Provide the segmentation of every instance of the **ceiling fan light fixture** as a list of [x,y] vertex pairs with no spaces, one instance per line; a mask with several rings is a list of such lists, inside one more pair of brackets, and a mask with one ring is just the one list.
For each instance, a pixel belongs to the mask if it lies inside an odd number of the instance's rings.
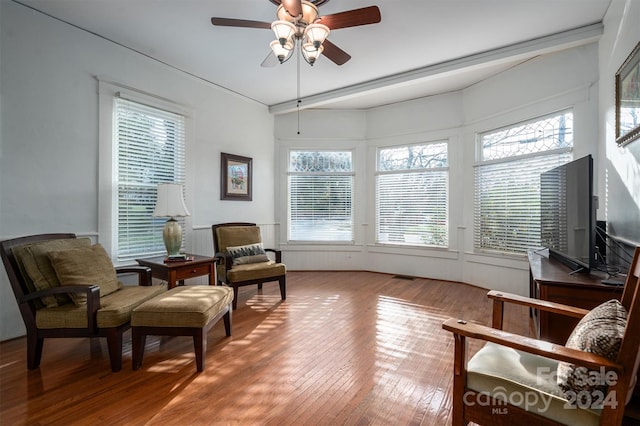
[[320,47],[330,33],[330,29],[326,25],[320,24],[311,24],[306,27],[304,31],[304,35],[311,44],[317,49]]
[[282,20],[276,20],[271,24],[271,28],[275,35],[278,42],[284,47],[287,43],[291,43],[291,41],[296,32],[296,26],[288,21]]
[[273,40],[270,44],[270,48],[281,64],[285,62],[290,58],[293,51],[294,46],[292,41],[287,41],[283,46],[279,40]]
[[319,12],[317,7],[313,4],[307,1],[302,0],[301,4],[302,8],[302,14],[299,16],[291,16],[282,4],[277,8],[277,16],[279,20],[284,20],[289,22],[294,21],[302,23],[306,25],[310,24],[316,21],[319,16]]
[[322,53],[325,48],[321,45],[317,48],[310,42],[306,42],[301,47],[301,51],[302,55],[306,62],[313,66],[317,59]]

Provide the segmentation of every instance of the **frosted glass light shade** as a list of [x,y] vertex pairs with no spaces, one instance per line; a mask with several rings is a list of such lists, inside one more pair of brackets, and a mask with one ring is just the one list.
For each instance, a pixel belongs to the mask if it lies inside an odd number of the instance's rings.
[[330,33],[330,29],[326,25],[320,24],[312,24],[305,27],[304,35],[307,39],[316,49],[320,47]]
[[306,61],[311,65],[313,65],[324,49],[321,44],[318,49],[311,43],[309,42],[302,45],[301,51]]
[[270,46],[274,54],[278,59],[282,63],[288,59],[293,50],[293,43],[289,42],[282,46],[279,41],[275,40],[270,43]]
[[286,43],[291,41],[293,36],[296,32],[296,28],[294,24],[283,20],[278,20],[271,23],[271,28],[280,44],[284,46]]

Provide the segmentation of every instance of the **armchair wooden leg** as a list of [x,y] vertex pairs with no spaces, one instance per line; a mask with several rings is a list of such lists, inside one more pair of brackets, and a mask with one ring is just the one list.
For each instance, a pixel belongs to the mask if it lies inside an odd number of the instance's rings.
[[453,391],[452,424],[454,426],[462,426],[467,424],[464,418],[465,405],[464,395],[466,384],[466,337],[454,333],[455,346],[454,344],[454,370]]
[[284,276],[279,279],[279,285],[280,289],[281,297],[282,300],[286,300],[286,276],[285,278]]
[[122,353],[123,339],[122,332],[116,328],[111,328],[107,330],[106,336],[109,355],[112,372],[117,372],[121,370],[122,366]]
[[40,365],[43,347],[44,338],[37,337],[37,333],[33,333],[27,333],[27,366],[29,370],[37,369]]

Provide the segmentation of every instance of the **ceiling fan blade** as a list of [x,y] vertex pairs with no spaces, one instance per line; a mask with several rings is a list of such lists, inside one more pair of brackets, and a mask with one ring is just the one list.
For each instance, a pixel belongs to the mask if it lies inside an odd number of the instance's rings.
[[228,18],[212,17],[211,19],[211,23],[216,26],[222,26],[241,27],[252,28],[271,29],[271,23],[267,22],[255,21],[249,20]]
[[351,59],[351,56],[347,53],[328,40],[326,38],[322,45],[324,49],[322,53],[324,55],[336,64],[338,65],[342,65]]
[[284,8],[291,17],[295,18],[302,14],[302,5],[301,0],[281,0],[281,4],[285,7]]
[[378,23],[381,21],[381,16],[379,8],[376,6],[370,6],[368,7],[341,12],[325,16],[322,16],[318,22],[327,26],[332,30],[344,28],[364,25]]
[[261,64],[261,67],[273,67],[277,65],[279,61],[277,57],[270,51]]

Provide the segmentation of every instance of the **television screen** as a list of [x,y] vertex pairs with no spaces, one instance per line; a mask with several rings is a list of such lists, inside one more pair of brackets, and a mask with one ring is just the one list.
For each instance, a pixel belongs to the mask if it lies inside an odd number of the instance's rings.
[[593,160],[590,155],[542,173],[540,179],[541,239],[542,245],[549,249],[549,255],[561,261],[574,269],[588,271],[596,266],[595,251],[595,215],[593,199]]

